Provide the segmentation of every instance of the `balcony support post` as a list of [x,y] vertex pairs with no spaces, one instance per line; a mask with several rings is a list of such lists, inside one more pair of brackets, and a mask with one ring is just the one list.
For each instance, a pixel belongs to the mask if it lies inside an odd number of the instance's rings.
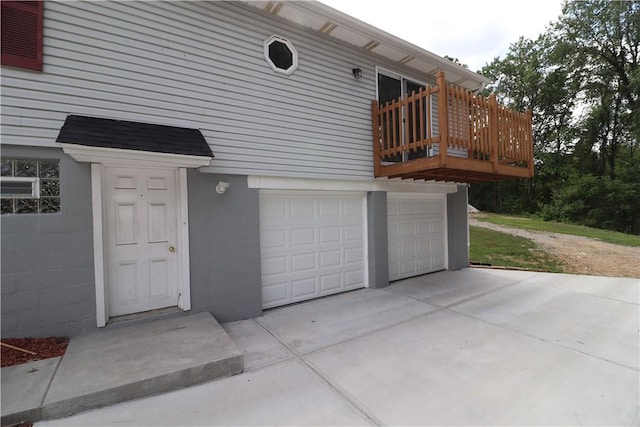
[[490,145],[491,149],[490,154],[490,158],[493,168],[493,172],[495,173],[499,164],[499,155],[498,151],[499,147],[498,140],[499,136],[498,123],[499,123],[498,116],[498,106],[496,97],[495,93],[492,93],[489,98],[489,119],[490,141]]
[[442,71],[438,71],[436,75],[438,90],[438,123],[440,139],[439,146],[439,155],[441,167],[446,167],[447,151],[449,140],[448,133],[449,127],[448,122],[449,110],[448,103],[447,84],[445,78],[445,73]]

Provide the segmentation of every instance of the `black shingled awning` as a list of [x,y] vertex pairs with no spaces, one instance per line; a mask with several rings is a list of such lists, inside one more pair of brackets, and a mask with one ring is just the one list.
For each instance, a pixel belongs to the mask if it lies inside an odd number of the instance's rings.
[[143,123],[81,116],[68,115],[55,142],[89,146],[174,154],[198,156],[215,157],[199,129],[194,129]]

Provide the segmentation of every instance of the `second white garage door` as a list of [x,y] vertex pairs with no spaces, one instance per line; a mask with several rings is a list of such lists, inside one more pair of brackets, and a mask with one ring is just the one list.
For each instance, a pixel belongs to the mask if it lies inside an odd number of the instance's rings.
[[261,190],[260,195],[260,217],[263,308],[270,308],[364,287],[366,283],[365,193],[302,191]]
[[445,236],[446,226],[445,201],[444,197],[433,198],[423,195],[410,195],[398,193],[389,193],[387,198],[388,218],[389,281],[392,281],[446,269],[446,249]]

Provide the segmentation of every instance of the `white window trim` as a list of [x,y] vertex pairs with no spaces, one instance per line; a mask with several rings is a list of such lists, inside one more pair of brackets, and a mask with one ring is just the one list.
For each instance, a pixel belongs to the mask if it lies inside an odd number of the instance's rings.
[[3,194],[2,197],[7,198],[15,199],[34,198],[40,198],[40,179],[36,177],[0,177],[0,182],[29,182],[32,184],[31,191],[31,195],[11,194]]
[[[434,86],[434,83],[428,83],[419,79],[414,78],[408,75],[400,73],[378,66],[376,66],[375,69],[376,95],[376,101],[379,97],[378,82],[378,75],[381,74],[401,81],[401,83],[405,80],[411,81],[411,82],[427,86],[427,85]],[[403,99],[405,96],[404,90],[406,88],[402,87],[403,94],[402,95]]]
[[[266,40],[265,39],[263,46],[263,50],[264,56],[267,62],[274,71],[283,74],[290,75],[297,69],[298,65],[298,55],[297,51],[293,46],[291,42],[287,39],[277,35],[273,35]],[[288,47],[292,54],[292,64],[289,68],[285,69],[280,68],[275,65],[269,56],[269,48],[270,44],[275,41],[285,44]]]

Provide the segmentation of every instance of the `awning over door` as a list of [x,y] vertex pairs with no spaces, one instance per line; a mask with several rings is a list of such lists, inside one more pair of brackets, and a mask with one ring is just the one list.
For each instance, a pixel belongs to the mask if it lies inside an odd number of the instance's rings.
[[214,156],[202,133],[197,129],[186,128],[154,124],[72,115],[68,115],[55,142],[61,143],[106,148],[149,152],[213,158]]

